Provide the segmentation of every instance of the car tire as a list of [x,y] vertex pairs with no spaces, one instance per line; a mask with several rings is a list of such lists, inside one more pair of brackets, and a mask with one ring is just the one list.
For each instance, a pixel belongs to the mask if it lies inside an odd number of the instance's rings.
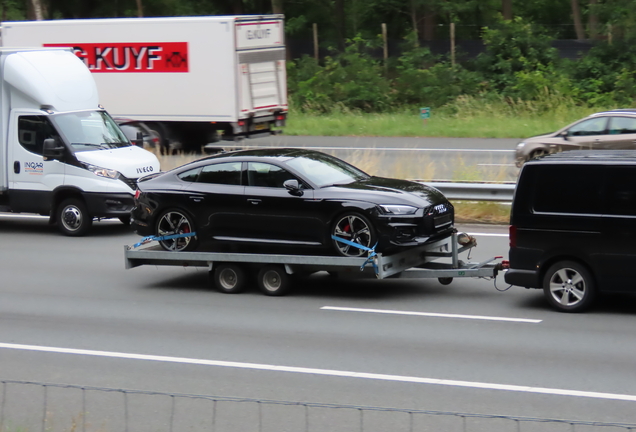
[[580,312],[590,307],[594,300],[596,295],[596,289],[592,275],[584,265],[574,261],[561,261],[551,266],[546,273],[544,277],[543,284],[544,294],[549,304],[558,311],[567,312]]
[[282,296],[287,294],[291,289],[291,278],[286,272],[284,266],[269,265],[262,268],[261,269],[258,274],[258,287],[265,295],[272,296]]
[[217,290],[222,293],[233,294],[242,292],[245,290],[247,283],[247,275],[243,268],[239,265],[231,263],[225,263],[217,265],[212,274],[214,284]]
[[536,159],[540,157],[545,156],[549,154],[549,152],[545,149],[539,148],[541,149],[537,149],[531,152],[528,160],[531,160]]
[[129,226],[131,222],[131,217],[130,215],[126,215],[124,216],[119,216],[118,218],[121,222],[123,224]]
[[366,250],[357,248],[354,246],[348,245],[333,239],[331,235],[359,244],[368,248],[372,248],[376,245],[377,237],[373,225],[366,217],[359,213],[353,212],[348,212],[340,215],[336,218],[330,232],[330,237],[332,241],[333,247],[337,255],[347,257],[359,257],[366,256],[368,252]]
[[[155,232],[157,236],[164,236],[176,234],[182,234],[196,232],[195,226],[192,217],[185,211],[178,209],[171,209],[163,212],[157,220]],[[184,251],[190,251],[196,249],[198,242],[197,236],[186,237],[159,241],[159,243],[164,250],[177,252]]]
[[68,198],[60,203],[57,209],[57,214],[56,216],[58,229],[65,235],[70,236],[77,237],[85,235],[91,228],[93,220],[92,216],[88,214],[87,208],[84,202],[77,198]]

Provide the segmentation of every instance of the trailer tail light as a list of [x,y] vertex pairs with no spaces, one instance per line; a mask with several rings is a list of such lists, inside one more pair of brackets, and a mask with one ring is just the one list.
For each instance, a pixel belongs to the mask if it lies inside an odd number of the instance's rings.
[[285,120],[285,115],[280,114],[276,116],[276,120]]
[[516,248],[517,244],[517,227],[514,225],[510,225],[509,228],[509,246],[512,248]]

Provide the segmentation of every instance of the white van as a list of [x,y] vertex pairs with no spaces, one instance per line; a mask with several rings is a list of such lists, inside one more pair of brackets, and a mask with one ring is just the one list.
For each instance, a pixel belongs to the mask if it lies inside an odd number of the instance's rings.
[[127,224],[138,178],[160,170],[159,162],[155,155],[131,143],[108,114],[98,103],[98,93],[92,74],[70,49],[51,48],[29,49],[1,48],[0,53],[0,211],[37,213],[50,216],[51,222],[57,224],[62,233],[72,236],[85,235],[89,230],[94,218],[116,217]]

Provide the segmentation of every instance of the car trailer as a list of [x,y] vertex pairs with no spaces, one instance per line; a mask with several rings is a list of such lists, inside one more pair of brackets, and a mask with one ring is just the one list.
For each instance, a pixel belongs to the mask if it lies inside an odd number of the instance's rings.
[[[372,275],[379,279],[392,277],[413,278],[436,278],[444,285],[450,284],[454,278],[464,277],[495,278],[499,271],[506,268],[507,261],[494,262],[502,257],[494,257],[482,262],[464,262],[459,259],[459,254],[468,251],[476,245],[476,240],[466,234],[459,234],[468,241],[463,245],[459,245],[457,231],[446,238],[396,253],[384,255],[370,250],[368,257],[349,257],[279,254],[263,254],[245,253],[166,251],[158,245],[136,248],[144,243],[133,246],[125,246],[125,268],[130,269],[144,265],[165,266],[208,267],[213,284],[219,291],[227,293],[237,293],[244,290],[249,279],[247,270],[251,268],[258,271],[257,283],[262,293],[272,296],[286,295],[292,287],[292,276],[300,276],[322,271],[333,273],[345,272]],[[446,262],[436,262],[443,258]]]

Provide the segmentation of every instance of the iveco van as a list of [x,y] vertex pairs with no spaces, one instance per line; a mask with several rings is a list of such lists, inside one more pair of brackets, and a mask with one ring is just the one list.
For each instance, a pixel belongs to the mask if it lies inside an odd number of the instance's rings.
[[39,213],[50,217],[65,235],[78,236],[88,232],[95,217],[116,217],[125,222],[129,221],[137,178],[159,171],[159,163],[155,155],[132,144],[105,110],[99,106],[97,89],[90,71],[70,50],[57,48],[19,49],[1,48],[0,56],[0,211]]
[[504,277],[507,283],[528,288],[542,288],[548,302],[557,310],[575,312],[588,308],[600,292],[636,292],[636,287],[633,283],[632,267],[636,267],[636,151],[627,150],[603,151],[574,151],[547,156],[524,164],[519,177],[512,205],[510,232],[510,269]]

